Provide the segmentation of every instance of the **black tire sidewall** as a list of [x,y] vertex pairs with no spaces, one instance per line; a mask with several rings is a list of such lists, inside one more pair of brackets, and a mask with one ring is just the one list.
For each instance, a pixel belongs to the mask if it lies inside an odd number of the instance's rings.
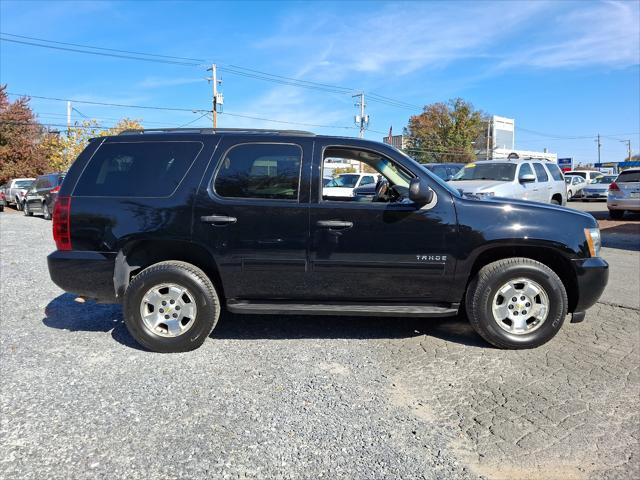
[[51,217],[49,208],[47,204],[45,202],[43,205],[43,217],[45,220],[49,220]]
[[[557,276],[532,264],[514,264],[498,271],[494,271],[486,281],[479,282],[477,286],[479,293],[475,306],[477,317],[486,339],[495,339],[497,344],[513,348],[523,348],[534,347],[545,343],[553,337],[563,325],[567,312],[567,303],[563,285]],[[501,328],[493,318],[492,301],[499,288],[509,281],[520,277],[531,279],[540,285],[545,291],[549,300],[549,311],[543,324],[537,329],[529,334],[519,335],[509,333]]]
[[[203,281],[190,271],[175,265],[165,265],[160,269],[152,269],[139,275],[134,280],[126,291],[124,302],[125,323],[130,333],[138,343],[150,350],[163,353],[189,351],[199,347],[206,339],[217,322],[220,310],[219,302],[214,290],[215,298],[211,298],[211,293]],[[174,338],[163,337],[152,332],[145,326],[140,313],[140,305],[143,297],[151,287],[165,283],[174,283],[187,288],[194,297],[197,309],[196,322],[183,334]]]

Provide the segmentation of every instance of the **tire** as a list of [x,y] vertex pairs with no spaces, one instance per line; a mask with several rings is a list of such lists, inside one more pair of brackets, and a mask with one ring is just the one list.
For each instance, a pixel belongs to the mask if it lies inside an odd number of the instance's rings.
[[26,216],[33,216],[33,212],[31,212],[29,208],[27,203],[25,202],[22,206],[23,214]]
[[[567,314],[568,302],[567,294],[563,283],[553,270],[541,263],[527,258],[514,257],[497,261],[484,266],[472,280],[466,293],[466,309],[469,321],[475,331],[489,343],[499,348],[508,349],[524,349],[537,347],[551,340],[560,329]],[[511,282],[517,285],[520,279],[541,288],[540,294],[531,301],[540,305],[547,301],[546,317],[539,321],[532,316],[530,318],[522,317],[523,313],[528,313],[522,308],[532,308],[529,314],[540,309],[525,303],[512,304],[511,299],[505,298],[501,301],[508,303],[495,307],[499,309],[504,307],[510,316],[520,311],[520,317],[513,317],[514,321],[509,326],[509,317],[499,322],[494,315],[494,302],[502,297],[503,286]],[[524,331],[513,330],[518,319],[525,319]],[[515,309],[509,310],[513,304]],[[520,302],[519,297],[516,302]]]
[[48,206],[45,201],[42,206],[43,215],[43,219],[46,220],[51,220],[51,214]]
[[609,217],[612,219],[618,220],[623,218],[624,214],[624,210],[613,210],[609,209]]
[[15,200],[16,210],[18,210],[19,211],[23,209],[23,205],[19,200],[17,197]]
[[554,199],[553,200],[552,198],[550,203],[554,205],[561,205],[561,204],[558,200]]
[[[125,292],[123,308],[126,327],[135,340],[148,350],[162,353],[183,352],[193,350],[201,346],[215,326],[219,318],[221,308],[218,294],[211,281],[203,271],[189,263],[176,261],[165,261],[150,266],[134,277]],[[160,318],[161,323],[154,329],[146,323],[142,314],[143,310],[156,321]],[[169,299],[172,295],[170,285],[185,289],[185,294],[174,295],[176,304],[172,298],[170,306]],[[181,316],[179,303],[182,304],[182,311],[193,309],[193,316],[189,318]],[[158,298],[157,315],[153,317],[155,309],[149,298]],[[169,319],[165,325],[159,310],[166,305],[163,315]],[[182,332],[176,333],[169,330],[170,323],[178,331],[185,328]],[[176,321],[169,317],[180,315]],[[155,293],[149,297],[150,291]],[[185,295],[189,302],[185,303]],[[161,299],[165,304],[159,303]],[[164,315],[166,311],[169,315]]]
[[570,190],[568,190],[567,193],[567,201],[568,201],[572,200],[573,196],[573,192]]

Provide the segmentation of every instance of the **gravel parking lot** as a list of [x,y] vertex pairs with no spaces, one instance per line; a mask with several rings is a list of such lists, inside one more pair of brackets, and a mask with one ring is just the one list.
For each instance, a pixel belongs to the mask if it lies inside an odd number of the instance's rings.
[[[463,320],[248,316],[226,315],[201,349],[185,354],[162,355],[141,351],[127,334],[119,306],[77,303],[49,280],[45,258],[53,248],[50,222],[6,211],[0,215],[0,286],[1,308],[0,479],[163,478],[237,478],[616,479],[640,478],[640,289],[640,224],[636,219],[604,228],[604,256],[611,264],[611,281],[600,303],[590,310],[584,323],[566,325],[550,344],[529,351],[502,351],[489,347]],[[602,205],[573,203],[571,207],[597,211]]]

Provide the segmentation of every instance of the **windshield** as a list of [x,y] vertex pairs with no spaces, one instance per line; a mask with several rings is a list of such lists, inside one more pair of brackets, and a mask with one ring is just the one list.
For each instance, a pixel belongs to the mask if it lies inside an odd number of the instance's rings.
[[462,196],[459,191],[430,171],[425,165],[421,164],[401,150],[391,145],[386,145],[410,161],[414,165],[418,167],[423,171],[427,173],[428,177],[432,179],[442,187],[453,195],[457,197],[461,197]]
[[19,180],[21,181],[16,181],[15,186],[15,187],[20,188],[27,188],[34,182],[31,180]]
[[615,180],[616,176],[601,176],[603,177],[598,177],[591,182],[593,184],[609,184],[613,182]]
[[342,174],[337,177],[329,182],[326,186],[329,187],[343,187],[352,188],[356,185],[360,175],[354,174]]
[[510,181],[514,179],[516,168],[516,164],[512,163],[472,163],[467,165],[454,176],[452,181],[483,180]]

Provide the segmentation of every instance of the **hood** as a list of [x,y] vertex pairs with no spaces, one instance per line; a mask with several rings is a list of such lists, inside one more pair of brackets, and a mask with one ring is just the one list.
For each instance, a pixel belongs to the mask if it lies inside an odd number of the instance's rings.
[[[497,204],[503,208],[509,208],[509,206],[514,209],[525,207],[529,211],[536,211],[541,215],[547,214],[552,215],[557,213],[565,215],[567,214],[582,217],[588,219],[594,226],[598,226],[597,222],[593,216],[589,213],[558,205],[543,203],[539,202],[497,197],[492,197],[485,200],[475,200],[479,202]],[[553,217],[545,217],[550,219]]]
[[498,181],[494,180],[465,180],[463,181],[453,181],[449,182],[453,187],[465,193],[475,193],[489,191],[495,191],[504,185],[510,185],[511,182]]

